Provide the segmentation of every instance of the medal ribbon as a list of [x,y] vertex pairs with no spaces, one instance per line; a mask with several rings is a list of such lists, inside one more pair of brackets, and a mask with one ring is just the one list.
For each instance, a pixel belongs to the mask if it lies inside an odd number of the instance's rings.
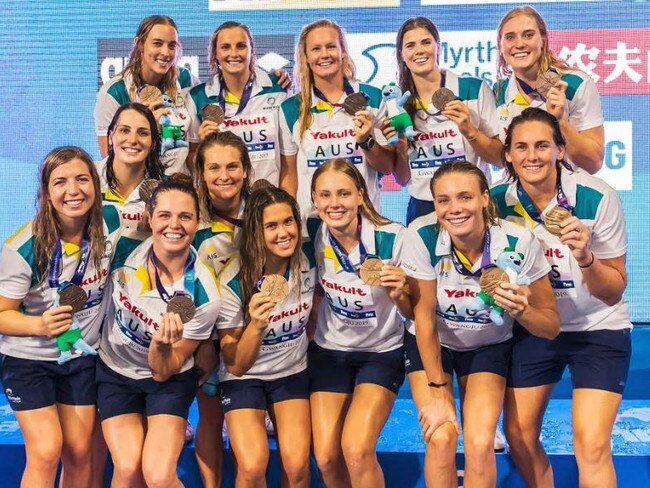
[[[524,190],[519,181],[517,181],[517,195],[522,207],[529,216],[535,221],[543,224],[543,219],[540,213],[537,209],[529,195]],[[569,202],[562,188],[560,171],[558,169],[557,176],[557,204],[572,213],[573,213],[573,207]]]
[[[235,116],[243,112],[249,101],[251,96],[254,82],[254,77],[252,73],[251,73],[246,84],[245,85]],[[226,86],[225,82],[221,73],[219,75],[220,87],[219,100],[219,104],[224,112],[225,115],[226,111]]]
[[62,268],[63,251],[60,239],[56,242],[51,261],[48,281],[50,288],[62,288],[70,283],[79,286],[81,285],[89,260],[91,251],[90,246],[90,240],[87,227],[84,231],[80,251],[80,258],[74,274],[72,278],[69,282],[60,283],[59,279]]
[[226,215],[217,209],[213,207],[211,209],[213,214],[220,218],[220,219],[224,220],[237,227],[242,228],[243,226],[243,219],[235,218]]
[[[330,244],[341,267],[347,272],[352,273],[356,273],[357,271],[350,261],[349,257],[341,245],[332,234],[328,231],[328,236]],[[361,230],[362,226],[361,221],[361,217],[359,215],[357,225],[357,232],[359,244],[360,263],[362,263],[369,257],[376,257],[373,255],[369,255],[361,239]]]
[[[546,98],[534,88],[526,82],[519,78],[515,77],[520,87],[524,94],[529,96],[532,95],[538,95],[546,103]],[[557,73],[556,69],[550,68],[550,71]]]
[[[175,291],[174,295],[187,294],[193,298],[195,289],[195,264],[196,258],[193,252],[190,250],[184,269],[184,292]],[[161,282],[158,270],[158,261],[152,247],[150,255],[150,258],[154,266],[156,287],[159,294],[163,301],[168,302],[172,298],[166,290]]]
[[[317,109],[326,111],[330,117],[335,107],[342,107],[345,105],[341,103],[333,103],[329,102],[320,89],[318,89],[314,84],[313,88],[314,94],[319,100],[317,100],[316,107]],[[347,79],[344,79],[344,89],[346,96],[348,96],[354,93],[354,90],[350,83]]]
[[484,269],[486,268],[495,266],[491,259],[490,248],[490,244],[491,238],[489,229],[486,228],[483,241],[483,250],[480,267],[475,273],[462,263],[460,258],[457,253],[459,252],[452,245],[453,251],[451,254],[453,264],[457,272],[465,276],[479,277]]

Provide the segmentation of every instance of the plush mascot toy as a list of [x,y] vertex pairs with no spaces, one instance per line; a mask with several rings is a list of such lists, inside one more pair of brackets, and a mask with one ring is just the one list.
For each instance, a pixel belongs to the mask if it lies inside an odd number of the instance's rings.
[[389,138],[387,142],[392,145],[396,144],[398,140],[398,134],[403,133],[409,140],[413,140],[416,134],[413,128],[413,122],[410,116],[403,108],[411,94],[407,90],[403,95],[399,86],[392,82],[382,88],[382,95],[387,111],[387,115],[390,120],[390,125],[398,132]]
[[[159,123],[161,127],[162,144],[161,145],[161,155],[164,155],[166,151],[174,148],[185,147],[189,146],[188,142],[183,140],[183,136],[182,127],[178,125],[174,125],[170,116],[166,114],[159,117]],[[163,93],[162,98],[164,106],[174,111],[172,100],[168,95],[164,94]]]
[[482,274],[480,281],[481,290],[472,303],[468,308],[472,311],[478,311],[490,308],[490,320],[495,324],[499,326],[503,325],[504,321],[503,316],[504,309],[495,304],[495,301],[492,295],[501,282],[507,282],[514,283],[518,285],[530,285],[530,279],[519,276],[523,264],[524,254],[519,252],[515,252],[513,248],[508,247],[496,258],[496,267],[485,269]]

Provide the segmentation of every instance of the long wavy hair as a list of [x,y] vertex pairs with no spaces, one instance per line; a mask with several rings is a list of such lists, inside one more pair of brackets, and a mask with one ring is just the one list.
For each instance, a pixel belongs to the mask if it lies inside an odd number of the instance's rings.
[[488,197],[488,206],[483,208],[483,218],[485,226],[489,226],[498,225],[499,214],[495,203],[490,193],[487,179],[485,175],[476,165],[464,160],[459,160],[446,163],[436,170],[430,182],[430,189],[434,199],[434,208],[435,206],[435,195],[434,188],[437,181],[449,174],[456,173],[468,176],[474,176],[478,182],[481,194],[487,193]]
[[[553,142],[558,147],[566,147],[566,141],[561,131],[560,124],[556,117],[541,108],[535,107],[529,107],[519,115],[513,118],[509,126],[502,151],[502,159],[509,173],[509,178],[513,181],[519,179],[512,163],[507,161],[506,154],[512,149],[513,135],[518,126],[528,122],[539,122],[547,125],[552,131]],[[567,170],[572,172],[573,170],[567,161],[562,158],[556,161],[556,166],[559,171],[561,165]]]
[[417,28],[422,28],[428,31],[432,36],[438,47],[437,53],[436,64],[438,64],[440,49],[440,34],[435,24],[429,19],[425,17],[419,16],[408,19],[401,25],[396,37],[396,56],[398,71],[398,82],[402,91],[410,91],[411,95],[405,104],[404,107],[414,121],[416,112],[415,103],[419,96],[412,74],[403,59],[403,40],[406,33]]
[[317,181],[320,177],[326,175],[330,172],[338,172],[343,174],[349,178],[354,184],[357,190],[361,191],[362,197],[362,201],[359,210],[362,215],[369,220],[376,226],[386,225],[392,223],[392,221],[380,215],[374,207],[369,197],[367,186],[365,180],[355,165],[343,158],[334,158],[329,160],[317,168],[313,175],[311,183],[311,193],[313,202]]
[[244,219],[240,252],[240,279],[243,311],[247,322],[249,318],[248,307],[251,298],[255,291],[255,285],[264,272],[266,249],[264,237],[264,225],[263,218],[264,210],[270,205],[282,203],[287,204],[291,209],[297,228],[297,242],[293,253],[289,260],[289,268],[292,275],[295,279],[296,286],[300,289],[301,269],[301,250],[300,239],[302,227],[298,205],[295,199],[285,191],[270,184],[263,185],[256,182],[255,187],[248,200],[244,212]]
[[218,74],[220,67],[217,56],[218,46],[218,36],[224,29],[238,28],[242,29],[246,34],[250,46],[251,56],[249,67],[250,72],[254,75],[254,70],[256,63],[255,46],[254,39],[247,25],[236,21],[227,21],[218,26],[211,36],[209,47],[209,69],[211,74]]
[[[142,20],[137,30],[133,43],[128,63],[121,73],[122,80],[129,74],[133,81],[133,85],[129,89],[129,96],[131,100],[136,99],[138,86],[139,87],[145,84],[142,76],[142,53],[146,40],[154,26],[159,25],[167,25],[173,27],[178,35],[178,29],[176,24],[171,17],[164,15],[153,15],[147,17]],[[172,60],[172,65],[163,78],[164,92],[175,101],[177,94],[177,79],[179,74],[179,70],[176,63],[181,55],[182,47],[179,39],[176,54],[176,59]]]
[[162,180],[164,173],[164,169],[160,160],[160,154],[161,138],[157,124],[151,111],[145,106],[139,103],[129,103],[119,107],[114,116],[108,128],[108,155],[106,165],[106,177],[109,188],[113,191],[116,191],[118,184],[115,174],[114,167],[115,152],[111,140],[112,134],[119,122],[119,119],[122,113],[127,110],[133,110],[146,118],[149,125],[149,129],[151,134],[152,142],[149,152],[144,162],[144,178]]
[[553,66],[558,72],[563,72],[572,70],[567,63],[557,57],[549,47],[549,31],[547,25],[539,12],[531,6],[520,6],[514,8],[507,12],[500,22],[497,31],[497,43],[499,51],[497,66],[497,78],[496,93],[499,93],[501,83],[510,76],[513,72],[512,68],[507,64],[504,57],[501,52],[501,43],[505,24],[515,17],[522,15],[526,15],[534,20],[542,38],[543,43],[538,72],[539,74],[543,73]]
[[297,89],[300,93],[300,103],[298,121],[300,139],[311,123],[312,119],[311,109],[312,103],[312,90],[314,83],[313,74],[307,60],[306,45],[308,35],[314,30],[318,28],[332,28],[337,32],[338,40],[342,54],[342,68],[344,77],[348,80],[356,80],[356,67],[350,56],[344,29],[333,21],[326,19],[320,19],[307,25],[302,28],[296,48],[295,53],[294,79]]
[[247,146],[240,137],[230,131],[221,131],[209,134],[197,147],[195,159],[196,171],[196,184],[200,207],[201,219],[204,222],[209,222],[213,220],[211,208],[213,207],[205,179],[206,152],[214,146],[227,147],[231,147],[235,149],[239,152],[239,159],[246,173],[241,191],[241,198],[247,199],[251,192],[251,180],[253,170]]
[[105,240],[103,222],[100,183],[100,179],[91,156],[81,148],[73,146],[62,146],[54,149],[46,155],[40,169],[40,178],[37,199],[37,211],[32,223],[32,231],[34,238],[35,274],[38,283],[44,281],[50,270],[51,260],[56,243],[61,237],[61,225],[58,215],[49,198],[49,184],[52,173],[55,169],[75,159],[81,160],[87,167],[91,177],[95,193],[95,197],[87,216],[87,228],[90,240],[91,260],[96,270],[100,271],[105,249]]

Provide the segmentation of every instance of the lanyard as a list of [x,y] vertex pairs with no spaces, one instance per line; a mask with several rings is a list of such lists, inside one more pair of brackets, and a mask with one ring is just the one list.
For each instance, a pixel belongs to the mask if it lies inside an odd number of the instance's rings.
[[[538,95],[546,103],[546,98],[533,87],[523,80],[515,76],[516,79],[521,89],[525,95],[529,96],[534,95]],[[556,69],[551,68],[550,70],[557,73]]]
[[[328,231],[328,235],[329,241],[338,261],[343,269],[347,272],[352,273],[356,273],[356,271],[349,258],[349,257],[335,237]],[[360,263],[363,263],[369,255],[362,241],[361,234],[361,218],[359,215],[357,225],[357,232],[359,244]]]
[[[533,220],[539,223],[543,223],[543,219],[540,214],[529,195],[524,190],[519,181],[517,181],[517,196],[523,208]],[[558,205],[573,213],[573,207],[569,202],[562,188],[561,181],[561,174],[558,169],[557,176],[557,201]]]
[[[194,267],[196,258],[192,251],[190,250],[186,263],[184,271],[184,292],[177,292],[173,295],[180,294],[188,294],[192,297],[194,297],[195,282],[195,271]],[[172,298],[162,284],[158,271],[157,259],[152,247],[150,255],[151,261],[154,266],[156,287],[159,294],[163,301],[168,302]]]
[[[254,77],[252,72],[244,88],[235,116],[243,112],[249,101],[251,96],[254,82]],[[226,86],[225,81],[220,72],[219,76],[220,86],[219,100],[219,104],[224,112],[224,115],[226,112],[226,106],[225,108],[226,100]]]
[[[442,111],[430,112],[428,108],[432,101],[426,102],[419,98],[416,98],[415,102],[416,114],[418,118],[425,121],[431,117],[436,117],[440,116]],[[446,88],[446,72],[441,70],[440,88]],[[423,116],[418,112],[422,111],[427,114]]]
[[483,241],[483,250],[480,268],[475,272],[473,272],[464,265],[457,254],[458,251],[452,246],[452,251],[451,255],[453,264],[457,272],[465,276],[470,276],[477,277],[481,275],[483,269],[494,266],[491,260],[490,249],[490,244],[491,238],[489,230],[486,228]]
[[[319,100],[332,107],[342,107],[345,105],[341,103],[333,103],[329,102],[320,89],[313,85],[313,90],[315,95]],[[346,96],[348,96],[354,93],[354,89],[348,80],[344,78],[344,89]]]
[[235,218],[228,216],[221,212],[217,209],[213,207],[212,208],[212,213],[221,219],[222,219],[237,227],[242,228],[243,226],[243,219]]
[[[83,234],[79,261],[74,274],[70,282],[75,285],[80,286],[82,282],[90,257],[90,241],[88,231],[86,228]],[[62,246],[60,240],[57,240],[54,250],[50,265],[49,279],[48,279],[50,288],[59,288],[59,286],[67,284],[67,282],[60,284],[59,279],[61,271],[63,254]]]

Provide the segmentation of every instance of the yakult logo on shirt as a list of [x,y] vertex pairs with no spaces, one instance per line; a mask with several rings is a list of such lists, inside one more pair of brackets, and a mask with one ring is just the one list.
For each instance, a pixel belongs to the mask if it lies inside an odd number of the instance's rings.
[[321,278],[321,282],[325,288],[344,293],[354,295],[365,297],[367,294],[364,290],[358,287],[352,286],[344,286],[337,283],[330,282],[324,278]]
[[561,249],[555,248],[549,248],[544,251],[545,256],[553,258],[562,259],[565,257],[565,256]]
[[227,119],[223,120],[226,127],[230,127],[249,126],[261,124],[268,124],[270,123],[269,119],[265,116],[258,116],[251,118]]
[[319,140],[333,139],[353,137],[356,135],[353,129],[345,129],[340,131],[334,131],[330,130],[326,131],[313,131],[312,134],[313,138]]
[[297,315],[306,310],[309,309],[309,304],[305,302],[292,309],[288,310],[283,310],[277,314],[271,314],[269,317],[269,323],[273,323],[282,320],[290,318],[295,315]]
[[120,211],[120,215],[122,219],[122,220],[129,221],[141,221],[142,219],[142,214],[141,212],[131,213]]
[[467,288],[460,290],[453,289],[449,289],[445,288],[444,291],[447,298],[462,298],[469,297],[473,298],[477,296],[477,292]]
[[421,132],[416,134],[415,141],[420,141],[435,140],[447,138],[451,137],[455,137],[459,134],[456,130],[452,129],[444,129],[446,130],[439,131]]
[[141,322],[154,328],[154,330],[158,330],[159,324],[151,318],[146,316],[138,307],[130,303],[129,298],[120,291],[119,294],[119,301],[122,306],[134,316],[140,320]]

